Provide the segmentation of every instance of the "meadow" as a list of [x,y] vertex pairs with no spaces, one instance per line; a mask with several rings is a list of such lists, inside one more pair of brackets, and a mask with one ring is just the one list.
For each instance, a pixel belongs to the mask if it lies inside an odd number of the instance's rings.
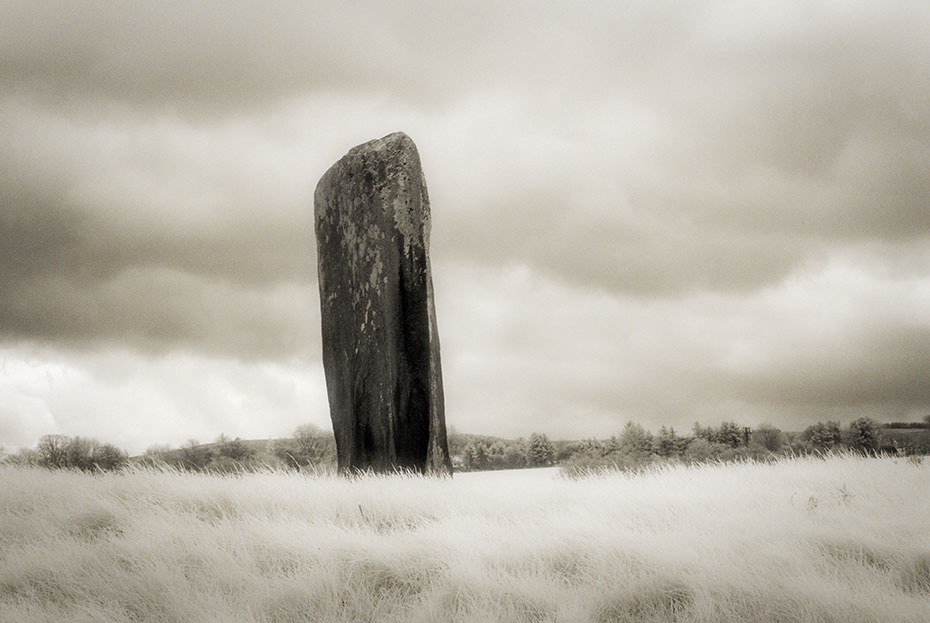
[[98,475],[7,466],[0,469],[0,622],[124,621],[181,622],[538,622],[700,621],[925,622],[930,618],[930,461],[845,455],[774,462],[660,467],[637,474],[608,473],[580,479],[563,479],[555,469],[465,474],[450,480],[408,476],[342,478],[274,472],[221,476],[145,468]]

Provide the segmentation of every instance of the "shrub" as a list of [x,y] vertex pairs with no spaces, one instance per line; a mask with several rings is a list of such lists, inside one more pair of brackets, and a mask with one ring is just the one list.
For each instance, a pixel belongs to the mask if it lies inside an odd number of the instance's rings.
[[853,449],[862,453],[873,453],[879,448],[879,438],[878,440],[879,426],[874,419],[862,417],[852,422],[849,427],[849,436],[848,445]]
[[250,448],[238,437],[232,440],[230,440],[221,434],[217,441],[217,451],[220,457],[224,457],[237,462],[245,461],[253,456],[254,451]]
[[833,421],[828,421],[825,423],[819,422],[806,428],[802,435],[803,439],[808,443],[813,450],[821,452],[829,451],[839,445],[842,439],[839,422]]
[[128,456],[126,452],[110,443],[105,443],[96,447],[93,456],[93,463],[96,468],[106,471],[110,471],[117,470],[128,462]]
[[319,427],[313,424],[304,424],[295,430],[293,439],[277,441],[272,448],[273,454],[288,466],[297,468],[330,464],[335,463],[335,440],[332,434],[325,432]]
[[683,458],[688,462],[693,464],[706,462],[720,459],[722,453],[727,447],[710,441],[703,438],[694,438],[688,445],[683,454]]

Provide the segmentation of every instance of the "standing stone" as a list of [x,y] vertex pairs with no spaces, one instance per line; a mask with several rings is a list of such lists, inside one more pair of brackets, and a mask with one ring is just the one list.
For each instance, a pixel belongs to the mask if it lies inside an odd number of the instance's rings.
[[452,474],[446,435],[438,333],[435,315],[429,257],[430,208],[425,181],[415,143],[401,132],[354,147],[324,174],[315,190],[315,219],[322,318],[323,361],[340,471],[346,472],[369,469],[383,473],[397,469]]

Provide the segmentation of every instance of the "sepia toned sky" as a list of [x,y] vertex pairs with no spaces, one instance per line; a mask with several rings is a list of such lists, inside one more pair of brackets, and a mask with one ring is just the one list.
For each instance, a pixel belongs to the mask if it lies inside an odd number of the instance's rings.
[[251,438],[285,436],[304,421],[329,426],[321,357],[312,196],[320,175],[353,145],[402,129],[419,147],[432,202],[432,260],[449,426],[461,431],[515,437],[539,431],[561,439],[611,435],[630,419],[648,426],[768,422],[795,431],[818,419],[918,420],[930,408],[930,3],[902,2],[382,2],[23,2],[9,0],[0,9],[0,445],[31,446],[45,433],[92,436],[138,453],[151,445],[213,440],[220,433]]

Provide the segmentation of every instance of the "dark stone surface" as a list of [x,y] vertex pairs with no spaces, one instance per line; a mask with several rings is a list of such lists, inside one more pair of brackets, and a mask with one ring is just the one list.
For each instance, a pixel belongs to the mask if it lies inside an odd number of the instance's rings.
[[322,317],[323,361],[340,471],[371,469],[382,473],[400,468],[424,472],[452,474],[446,435],[438,333],[435,315],[429,257],[430,211],[426,185],[415,143],[401,132],[354,147],[322,176],[315,191],[315,218]]

